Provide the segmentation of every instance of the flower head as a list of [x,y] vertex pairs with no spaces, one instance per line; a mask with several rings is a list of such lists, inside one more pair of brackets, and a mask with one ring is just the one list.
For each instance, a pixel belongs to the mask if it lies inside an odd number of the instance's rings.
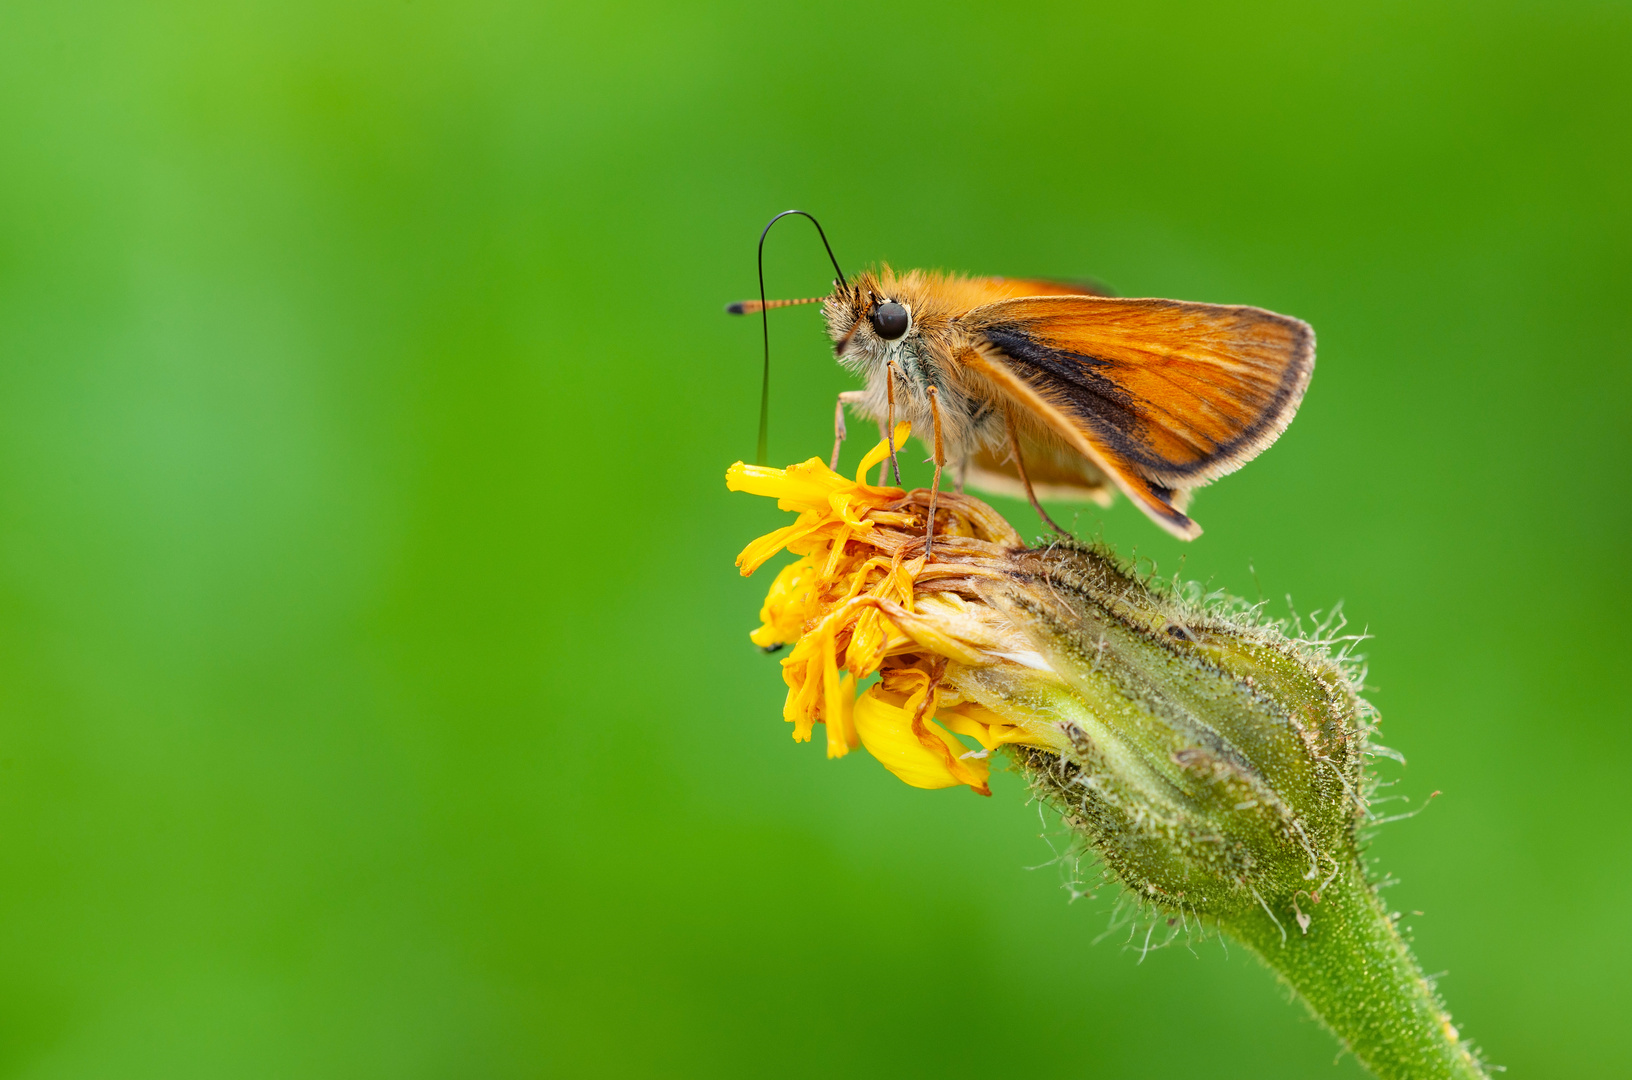
[[[1001,574],[1007,551],[1020,546],[1020,538],[1002,518],[979,500],[942,492],[937,503],[934,557],[925,558],[926,492],[867,484],[866,473],[889,455],[889,444],[882,442],[864,458],[853,481],[814,458],[782,470],[735,463],[726,474],[729,489],[777,498],[779,507],[800,514],[794,523],[748,544],[736,561],[747,576],[783,548],[800,557],[777,574],[761,611],[762,625],[749,636],[763,648],[794,646],[781,665],[789,691],[784,711],[798,741],[810,739],[815,723],[825,724],[829,758],[862,745],[902,780],[923,789],[965,785],[989,795],[987,752],[1003,745],[1051,746],[1061,741],[1057,730],[1009,721],[958,690],[947,676],[949,667],[1023,662],[1029,649],[1008,622],[978,600],[976,580]],[[895,431],[895,445],[903,443],[911,429],[904,423]],[[953,733],[975,738],[979,749],[968,748]]]

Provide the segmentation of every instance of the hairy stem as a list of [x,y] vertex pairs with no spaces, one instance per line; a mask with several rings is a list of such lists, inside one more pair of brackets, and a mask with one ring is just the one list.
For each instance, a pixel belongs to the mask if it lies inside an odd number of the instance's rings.
[[1300,910],[1309,917],[1306,933],[1294,918],[1273,915],[1261,905],[1223,923],[1223,930],[1249,947],[1293,989],[1366,1068],[1385,1080],[1487,1080],[1487,1073],[1467,1050],[1364,873],[1356,856],[1315,905],[1305,896],[1298,897]]

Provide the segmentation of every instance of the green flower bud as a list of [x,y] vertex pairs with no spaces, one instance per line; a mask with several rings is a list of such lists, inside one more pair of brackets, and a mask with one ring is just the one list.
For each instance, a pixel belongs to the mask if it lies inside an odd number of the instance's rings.
[[1005,575],[979,579],[973,589],[1030,647],[1028,662],[948,667],[947,680],[964,696],[1032,731],[1051,724],[1064,738],[1049,746],[1019,745],[1010,748],[1032,789],[1128,889],[1161,915],[1199,916],[1252,948],[1369,1069],[1388,1080],[1486,1077],[1378,900],[1363,870],[1357,830],[1367,819],[1369,707],[1358,694],[1358,678],[1323,644],[1298,640],[1239,605],[1207,604],[1135,577],[1104,551],[1057,543],[1044,550],[1010,551]]
[[1029,748],[1017,752],[1032,785],[1089,843],[1121,881],[1138,894],[1164,907],[1224,919],[1257,907],[1292,922],[1319,897],[1353,853],[1355,827],[1365,814],[1363,755],[1366,707],[1340,664],[1265,625],[1215,614],[1130,578],[1112,558],[1091,549],[1059,545],[1014,554],[1008,579],[982,583],[982,598],[1022,632],[1056,679],[1040,679],[1018,666],[964,668],[948,675],[960,691],[999,713],[1052,721],[1067,738],[1064,754]]

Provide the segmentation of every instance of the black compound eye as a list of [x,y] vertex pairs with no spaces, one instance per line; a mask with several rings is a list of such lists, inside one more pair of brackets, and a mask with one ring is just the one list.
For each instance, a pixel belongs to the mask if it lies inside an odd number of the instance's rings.
[[880,338],[889,341],[897,340],[907,332],[910,322],[909,314],[904,306],[891,300],[877,306],[869,316],[873,328]]

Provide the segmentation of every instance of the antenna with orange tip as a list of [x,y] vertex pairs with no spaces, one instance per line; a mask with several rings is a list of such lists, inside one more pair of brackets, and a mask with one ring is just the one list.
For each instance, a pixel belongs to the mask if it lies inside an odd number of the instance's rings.
[[762,301],[749,299],[728,304],[725,309],[727,313],[735,315],[748,315],[759,313],[763,310],[822,302],[826,297],[811,297],[813,298],[785,299]]

